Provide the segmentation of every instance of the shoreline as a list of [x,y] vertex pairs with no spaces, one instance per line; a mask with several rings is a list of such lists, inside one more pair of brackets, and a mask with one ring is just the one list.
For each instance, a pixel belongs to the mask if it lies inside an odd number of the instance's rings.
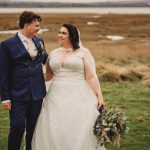
[[0,8],[0,14],[2,14],[7,13],[7,14],[11,13],[16,14],[14,13],[19,13],[25,10],[33,11],[39,13],[55,13],[62,14],[60,13],[69,14],[83,14],[87,13],[94,14],[150,14],[150,8],[148,7],[86,7],[74,7],[76,8],[68,7],[60,7],[42,8],[31,8],[28,7],[24,8]]

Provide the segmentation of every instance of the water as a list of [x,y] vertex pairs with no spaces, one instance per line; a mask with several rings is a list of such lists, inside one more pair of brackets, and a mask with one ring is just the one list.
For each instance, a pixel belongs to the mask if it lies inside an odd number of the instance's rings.
[[150,14],[150,7],[98,7],[82,8],[78,8],[80,7],[74,8],[68,8],[62,7],[64,8],[0,8],[0,13],[20,13],[25,10],[33,11],[39,13],[89,13],[106,14],[111,14],[109,13],[114,14]]

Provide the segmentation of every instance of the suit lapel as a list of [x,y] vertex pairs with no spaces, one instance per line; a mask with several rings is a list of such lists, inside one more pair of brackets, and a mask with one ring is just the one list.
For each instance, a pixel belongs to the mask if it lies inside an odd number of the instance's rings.
[[[18,35],[17,33],[15,37],[14,36],[15,40],[14,38],[18,51],[20,51],[21,55],[28,56],[26,57],[30,58],[31,61],[32,59],[29,54],[27,50],[23,44],[21,40]],[[39,51],[40,43],[39,44],[40,40],[37,38],[32,38],[33,41],[36,47],[37,51]],[[38,53],[35,57],[34,62],[38,57]]]
[[39,39],[35,38],[32,38],[33,41],[36,47],[37,51],[39,50],[39,45],[40,47],[39,41],[40,43]]
[[36,47],[37,52],[38,52],[34,60],[36,60],[38,57],[39,53],[40,43],[39,44],[40,40],[37,38],[32,38],[33,41]]
[[26,55],[30,58],[31,58],[27,50],[23,44],[21,40],[18,35],[17,33],[15,37],[15,42],[18,50],[19,50],[21,54]]

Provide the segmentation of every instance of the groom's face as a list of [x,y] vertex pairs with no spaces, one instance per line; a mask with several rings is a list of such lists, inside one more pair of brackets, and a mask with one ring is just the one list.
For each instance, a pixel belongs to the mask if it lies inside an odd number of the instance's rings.
[[26,24],[24,29],[25,29],[27,36],[31,38],[37,36],[37,34],[40,29],[40,22],[38,21],[33,21],[32,23],[28,24]]

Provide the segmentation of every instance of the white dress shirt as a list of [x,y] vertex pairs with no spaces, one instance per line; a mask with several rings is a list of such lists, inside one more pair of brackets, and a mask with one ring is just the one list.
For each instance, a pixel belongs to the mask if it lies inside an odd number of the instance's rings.
[[29,48],[29,43],[33,44],[32,45],[32,50],[37,52],[36,49],[36,47],[33,41],[32,42],[32,38],[28,38],[24,36],[21,32],[18,32],[18,35],[26,49],[27,49],[28,52]]

